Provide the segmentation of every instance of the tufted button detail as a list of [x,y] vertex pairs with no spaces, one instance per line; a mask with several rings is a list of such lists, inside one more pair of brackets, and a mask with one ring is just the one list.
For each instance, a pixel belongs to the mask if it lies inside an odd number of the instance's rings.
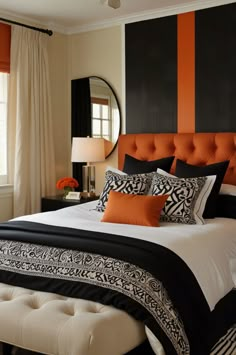
[[137,145],[135,141],[134,141],[132,145],[131,146],[132,151],[136,152],[137,150]]
[[63,313],[69,316],[74,316],[75,315],[74,308],[73,310],[70,308],[66,308],[66,306]]
[[40,308],[35,305],[30,305],[30,307],[34,310],[36,310]]
[[91,306],[91,304],[89,308],[88,306],[86,309],[86,312],[91,313],[98,313],[96,308]]
[[150,146],[149,149],[151,153],[155,152],[156,148],[155,143],[154,145],[154,141]]
[[9,290],[5,290],[5,292],[3,292],[0,296],[0,302],[3,301],[1,302],[10,301],[14,298],[13,296],[13,292],[10,291],[12,290],[7,289]]
[[167,146],[168,151],[173,153],[175,151],[176,147],[174,143],[175,142],[170,142],[172,143],[168,144],[168,148]]
[[33,299],[32,301],[27,304],[31,307],[31,308],[35,310],[40,308],[40,307],[36,301],[36,300]]
[[193,142],[191,142],[188,149],[189,149],[190,152],[192,152],[196,150],[196,147]]
[[11,301],[12,300],[11,296],[7,295],[2,297],[1,297],[0,301],[6,302],[7,301]]

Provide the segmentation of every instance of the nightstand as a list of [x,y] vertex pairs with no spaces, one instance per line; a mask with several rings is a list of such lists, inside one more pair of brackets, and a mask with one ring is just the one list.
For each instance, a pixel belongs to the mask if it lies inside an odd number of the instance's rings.
[[61,196],[58,195],[56,196],[43,197],[41,200],[41,211],[44,212],[57,210],[62,208],[71,206],[81,204],[92,201],[96,200],[100,197],[99,196],[89,197],[83,197],[79,200],[66,200]]

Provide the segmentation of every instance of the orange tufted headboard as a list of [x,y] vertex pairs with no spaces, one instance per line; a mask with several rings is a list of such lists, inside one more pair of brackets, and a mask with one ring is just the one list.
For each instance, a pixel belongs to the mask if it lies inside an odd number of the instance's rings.
[[[124,158],[126,153],[141,160],[153,160],[173,155],[178,158],[190,164],[197,165],[206,165],[225,160],[231,160],[225,176],[224,183],[232,184],[236,185],[236,133],[161,133],[153,134],[145,133],[143,134],[127,134],[119,136],[118,147],[118,167],[122,170],[124,162]],[[174,174],[175,168],[175,160],[170,171]]]

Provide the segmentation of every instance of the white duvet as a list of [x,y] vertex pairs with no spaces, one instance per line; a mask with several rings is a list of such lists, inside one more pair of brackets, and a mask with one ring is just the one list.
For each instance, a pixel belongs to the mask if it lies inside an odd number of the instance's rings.
[[215,307],[216,303],[231,290],[235,286],[236,278],[236,220],[223,218],[218,218],[207,220],[205,225],[186,225],[170,223],[161,223],[161,227],[148,227],[100,222],[102,215],[103,214],[94,210],[98,201],[94,201],[88,203],[65,208],[60,210],[19,217],[14,220],[23,220],[37,222],[52,225],[62,226],[110,233],[148,241],[162,245],[170,249],[181,257],[191,269],[199,283],[209,305],[211,310]]

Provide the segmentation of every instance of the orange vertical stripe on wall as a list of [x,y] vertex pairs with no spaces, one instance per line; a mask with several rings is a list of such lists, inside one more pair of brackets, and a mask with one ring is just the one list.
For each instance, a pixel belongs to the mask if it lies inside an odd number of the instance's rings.
[[10,71],[10,49],[11,31],[11,26],[10,26],[6,24],[0,23],[0,72],[4,72],[9,73]]
[[178,25],[177,34],[178,62],[178,132],[181,133],[191,132],[189,133],[195,132],[195,12],[190,12],[188,13],[180,14],[177,21]]

